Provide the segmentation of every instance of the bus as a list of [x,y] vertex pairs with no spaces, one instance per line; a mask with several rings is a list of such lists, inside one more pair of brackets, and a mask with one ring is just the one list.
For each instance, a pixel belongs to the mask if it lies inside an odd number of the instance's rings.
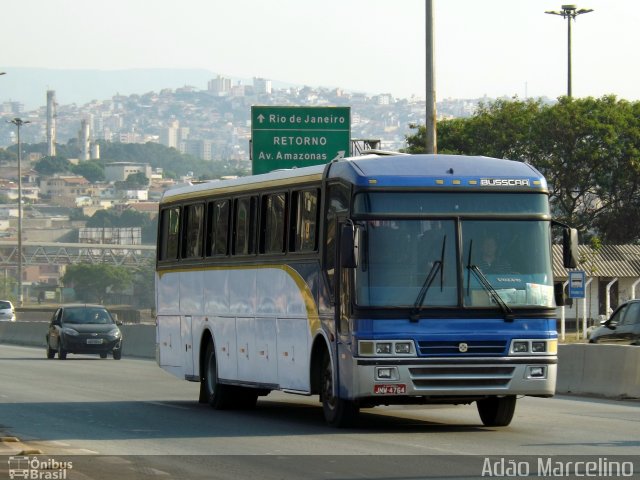
[[552,238],[563,238],[564,266],[576,266],[577,231],[552,221],[546,180],[535,168],[522,162],[482,157],[446,155],[371,155],[336,160],[324,165],[282,170],[248,177],[183,186],[166,191],[160,201],[156,274],[157,362],[167,372],[200,384],[199,401],[218,409],[256,407],[257,398],[275,390],[319,398],[327,424],[338,427],[353,425],[361,409],[382,405],[415,404],[476,404],[483,425],[507,426],[512,420],[518,396],[551,397],[555,392],[557,356],[556,306],[565,304],[562,284],[552,282]]

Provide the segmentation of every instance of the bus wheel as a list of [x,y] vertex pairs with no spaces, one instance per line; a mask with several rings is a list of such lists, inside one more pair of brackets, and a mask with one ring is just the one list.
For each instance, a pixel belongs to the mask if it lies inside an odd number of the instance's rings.
[[218,383],[217,370],[217,366],[213,343],[211,341],[207,346],[205,355],[204,368],[202,383],[203,393],[209,404],[216,409],[224,409],[229,407],[231,398],[231,389],[232,387]]
[[330,426],[342,428],[343,427],[348,427],[354,424],[359,414],[359,407],[355,402],[343,399],[333,395],[333,377],[332,366],[329,354],[324,355],[323,363],[321,385],[321,398],[325,420]]
[[504,397],[492,397],[477,401],[477,407],[481,420],[485,426],[497,427],[506,426],[510,424],[515,411],[516,401],[516,396],[506,396]]

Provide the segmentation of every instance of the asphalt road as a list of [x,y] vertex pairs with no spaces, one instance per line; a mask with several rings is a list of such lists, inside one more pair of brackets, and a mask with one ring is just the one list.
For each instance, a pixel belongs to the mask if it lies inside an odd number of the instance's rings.
[[[119,361],[70,354],[66,361],[46,360],[44,350],[0,344],[0,435],[17,437],[22,443],[0,442],[0,455],[15,455],[30,448],[57,459],[74,458],[76,478],[308,478],[352,478],[397,479],[437,477],[458,478],[480,477],[489,460],[523,462],[540,458],[574,459],[578,456],[589,459],[631,459],[638,469],[640,446],[640,401],[621,401],[559,396],[552,399],[520,398],[512,424],[505,428],[486,428],[482,424],[474,406],[382,407],[363,411],[360,424],[354,429],[338,430],[325,426],[318,398],[274,393],[261,398],[253,411],[216,411],[197,403],[198,385],[177,379],[160,369],[153,361],[126,359]],[[8,466],[0,460],[0,479],[9,478],[1,473]]]

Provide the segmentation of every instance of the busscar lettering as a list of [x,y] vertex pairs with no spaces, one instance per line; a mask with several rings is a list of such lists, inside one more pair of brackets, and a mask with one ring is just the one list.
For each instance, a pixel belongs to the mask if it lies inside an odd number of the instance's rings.
[[488,178],[484,178],[480,180],[480,186],[510,186],[508,187],[517,186],[530,186],[530,179],[506,179]]

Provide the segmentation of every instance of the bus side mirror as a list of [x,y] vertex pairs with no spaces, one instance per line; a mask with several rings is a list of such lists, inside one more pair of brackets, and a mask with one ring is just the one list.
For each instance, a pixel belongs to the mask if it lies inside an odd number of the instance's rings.
[[341,226],[340,247],[340,266],[343,268],[357,268],[358,264],[360,231],[357,227],[352,224],[345,224]]
[[576,268],[578,265],[578,236],[577,229],[573,228],[563,228],[563,264],[565,268]]
[[565,287],[562,282],[554,282],[554,292],[555,302],[557,307],[568,306],[572,306],[573,302],[572,298],[568,297]]

